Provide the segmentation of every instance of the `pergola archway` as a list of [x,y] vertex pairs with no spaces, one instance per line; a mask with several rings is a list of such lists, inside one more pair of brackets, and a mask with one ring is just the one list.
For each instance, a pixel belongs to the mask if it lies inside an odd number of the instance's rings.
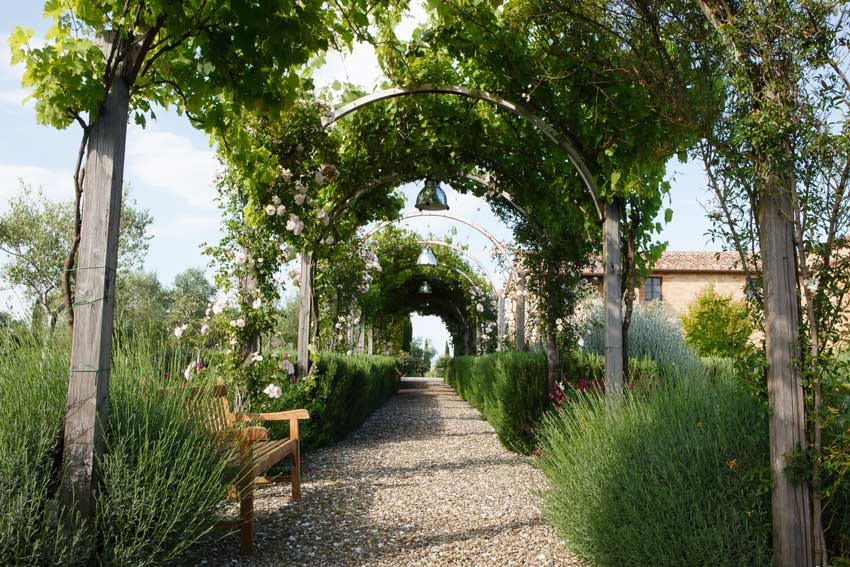
[[[422,84],[418,86],[402,86],[385,90],[362,97],[337,109],[332,116],[323,120],[324,127],[328,127],[344,117],[366,106],[382,101],[400,97],[432,94],[458,96],[488,103],[513,114],[527,121],[535,127],[548,139],[565,153],[568,160],[573,164],[593,201],[598,217],[603,223],[603,249],[606,341],[605,364],[605,378],[606,392],[615,397],[621,396],[623,388],[622,300],[621,287],[621,248],[619,228],[620,218],[619,203],[606,201],[603,213],[597,184],[584,158],[569,134],[557,130],[536,114],[523,105],[484,91],[459,86]],[[307,348],[306,342],[303,347],[305,353]],[[301,341],[301,333],[299,333],[299,346]]]

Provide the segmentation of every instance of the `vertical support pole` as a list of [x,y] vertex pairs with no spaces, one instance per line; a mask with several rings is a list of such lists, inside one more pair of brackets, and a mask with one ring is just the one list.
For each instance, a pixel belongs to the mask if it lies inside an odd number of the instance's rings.
[[623,357],[622,328],[623,316],[622,312],[621,269],[620,214],[619,201],[616,197],[612,203],[607,203],[605,209],[603,255],[604,263],[605,329],[606,334],[605,345],[605,382],[606,396],[610,399],[618,399],[623,394]]
[[370,327],[367,332],[368,344],[368,354],[370,355],[374,354],[374,342],[373,329]]
[[503,293],[497,293],[497,347],[499,351],[504,350],[504,345],[503,343],[505,331],[505,297]]
[[[257,286],[257,281],[252,270],[251,262],[254,260],[249,260],[248,264],[249,273],[243,277],[240,286],[240,292],[244,301],[250,304],[253,301]],[[260,344],[260,337],[254,329],[251,329],[251,334],[245,338],[245,342],[240,345],[242,352],[242,361],[248,360],[252,353],[261,351]],[[243,248],[246,258],[250,258],[250,250]]]
[[517,288],[515,306],[515,350],[522,351],[525,347],[525,305],[526,297],[525,272],[520,270],[517,284]]
[[107,398],[111,364],[115,284],[127,125],[129,108],[129,85],[118,69],[107,94],[99,116],[93,125],[86,163],[86,172],[82,219],[82,231],[79,251],[70,372],[64,424],[64,470],[60,501],[66,507],[72,506],[84,518],[92,518],[94,510],[92,497],[96,483],[94,467],[103,447],[103,427],[108,415]]
[[313,300],[312,295],[312,260],[310,251],[304,250],[301,255],[300,294],[298,335],[297,352],[297,368],[299,377],[305,377],[309,371],[309,346],[311,334],[311,313]]
[[773,542],[776,565],[780,567],[806,567],[814,564],[814,549],[811,513],[811,498],[809,482],[795,482],[786,471],[789,456],[807,448],[804,398],[800,368],[799,319],[793,225],[793,213],[789,187],[773,174],[766,181],[760,209],[760,239],[763,274],[768,395],[771,410],[769,423],[770,441],[770,462],[773,482],[772,501]]
[[361,310],[360,315],[358,343],[357,352],[362,355],[365,351],[365,346],[366,324],[364,314]]

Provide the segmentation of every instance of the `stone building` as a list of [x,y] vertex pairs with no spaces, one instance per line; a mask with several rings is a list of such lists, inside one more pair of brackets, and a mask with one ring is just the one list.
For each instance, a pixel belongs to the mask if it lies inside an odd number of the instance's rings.
[[[737,300],[743,300],[746,276],[737,253],[733,252],[665,252],[655,265],[649,277],[644,280],[636,291],[636,302],[659,300],[676,315],[680,315],[686,311],[698,294],[708,286],[713,285],[717,293],[724,295],[730,295]],[[597,263],[592,267],[584,272],[583,276],[596,285],[601,295],[603,270],[601,263]]]

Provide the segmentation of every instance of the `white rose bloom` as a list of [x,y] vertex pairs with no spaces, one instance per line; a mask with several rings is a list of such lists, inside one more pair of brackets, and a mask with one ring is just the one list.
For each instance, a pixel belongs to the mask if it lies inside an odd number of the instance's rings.
[[246,324],[244,319],[242,318],[240,318],[235,321],[235,323],[236,327],[240,328],[244,328]]
[[327,213],[324,209],[320,209],[317,213],[317,218],[321,219],[325,219],[327,217]]
[[292,173],[290,169],[286,168],[281,171],[281,176],[285,182],[287,182],[291,181],[292,177]]
[[298,193],[306,193],[306,188],[303,183],[299,180],[295,182],[295,188]]
[[208,324],[204,324],[201,328],[201,331],[200,331],[202,335],[207,335],[209,332],[210,328]]
[[229,344],[232,346],[235,346],[237,343],[237,339],[234,337],[229,340]]
[[304,193],[300,193],[295,195],[294,200],[296,204],[300,206],[304,203],[306,196]]
[[276,213],[276,206],[272,204],[268,204],[265,208],[265,211],[268,216],[274,216]]
[[333,244],[335,240],[333,236],[331,235],[330,235],[326,237],[325,242],[327,245],[331,245]]
[[261,298],[257,297],[252,304],[252,308],[254,309],[258,309],[261,307],[262,303]]
[[276,213],[279,216],[284,216],[286,212],[286,207],[282,204],[277,206]]
[[236,328],[236,320],[231,320],[229,323],[230,327]]
[[314,179],[317,184],[321,186],[322,185],[326,182],[327,178],[326,177],[321,171],[317,171],[314,175]]
[[281,198],[277,195],[273,195],[271,200],[273,205],[275,205],[276,206],[281,204]]
[[480,303],[479,302],[476,306],[476,311],[480,313],[482,313],[484,310],[484,306]]
[[584,347],[585,345],[583,338],[579,337],[577,344],[580,349]]
[[244,264],[247,259],[247,256],[244,251],[238,251],[234,256],[234,261],[238,264]]
[[338,322],[335,324],[335,328],[339,330],[340,328],[341,330],[343,326],[342,323]]
[[219,314],[225,309],[227,305],[227,301],[225,297],[221,296],[222,297],[217,298],[212,307],[213,314]]
[[281,397],[282,391],[280,387],[270,383],[266,387],[263,391],[269,398],[276,399]]
[[186,328],[186,325],[182,325],[184,326],[179,326],[175,327],[174,332],[175,337],[180,338],[181,338]]

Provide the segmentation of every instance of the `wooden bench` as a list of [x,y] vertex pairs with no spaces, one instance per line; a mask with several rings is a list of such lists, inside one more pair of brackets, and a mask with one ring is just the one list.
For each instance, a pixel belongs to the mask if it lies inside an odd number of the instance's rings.
[[[224,442],[237,444],[233,468],[237,471],[235,484],[230,491],[230,496],[240,499],[239,521],[226,523],[227,527],[238,527],[240,534],[240,551],[242,555],[252,555],[254,550],[254,486],[274,483],[287,482],[291,483],[293,500],[300,499],[300,451],[299,420],[309,419],[309,412],[305,409],[268,413],[232,413],[227,394],[227,387],[220,378],[212,391],[217,402],[214,406],[214,413],[211,417],[211,425],[221,433]],[[240,427],[240,422],[265,422],[269,421],[289,421],[289,437],[281,440],[270,439],[268,430],[261,426]],[[267,472],[288,456],[292,459],[292,469],[289,475],[266,476]]]

